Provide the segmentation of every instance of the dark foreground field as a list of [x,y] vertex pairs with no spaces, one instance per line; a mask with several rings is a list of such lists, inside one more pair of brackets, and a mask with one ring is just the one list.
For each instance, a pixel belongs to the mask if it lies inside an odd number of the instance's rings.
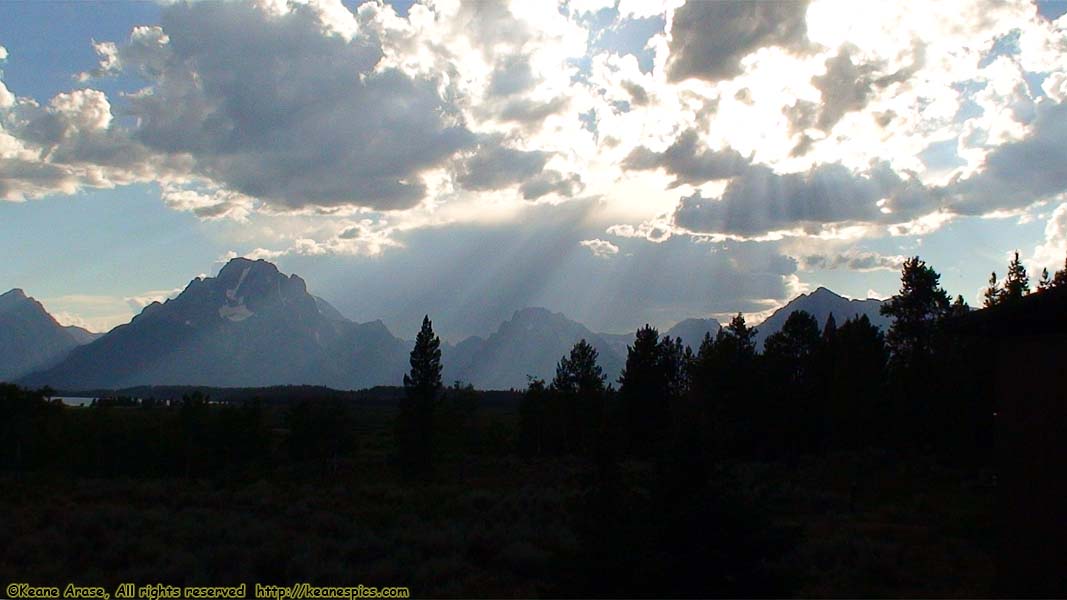
[[[60,427],[71,448],[97,448],[74,472],[51,465],[2,475],[0,490],[0,581],[62,586],[69,582],[112,588],[120,583],[202,585],[309,582],[322,585],[408,586],[414,596],[477,596],[510,597],[597,595],[622,596],[987,596],[993,583],[992,488],[980,472],[939,467],[932,460],[868,451],[799,458],[788,462],[719,461],[704,483],[667,490],[655,461],[625,461],[606,470],[581,457],[523,460],[514,451],[517,411],[505,405],[469,411],[456,439],[442,446],[436,474],[427,481],[402,484],[392,463],[394,409],[355,405],[345,417],[353,433],[341,446],[315,446],[303,454],[287,442],[285,407],[265,408],[266,442],[260,453],[231,468],[219,449],[177,453],[168,472],[113,466],[148,464],[141,436],[155,420],[181,417],[139,408],[61,408]],[[87,442],[88,431],[102,431],[102,438]],[[153,452],[168,452],[162,440]]]

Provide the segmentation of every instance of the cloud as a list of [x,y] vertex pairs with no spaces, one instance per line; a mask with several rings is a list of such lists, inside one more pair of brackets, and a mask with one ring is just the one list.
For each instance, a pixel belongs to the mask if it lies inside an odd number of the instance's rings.
[[730,178],[743,172],[748,165],[748,160],[732,149],[716,151],[700,146],[697,132],[691,129],[683,132],[662,152],[654,152],[643,146],[634,149],[623,162],[623,168],[630,170],[647,170],[662,169],[675,176],[672,188],[685,183],[697,184]]
[[952,197],[951,208],[959,214],[978,215],[998,210],[1023,208],[1037,201],[1047,199],[1067,191],[1067,171],[1064,167],[1064,158],[1067,154],[1067,102],[1058,103],[1047,100],[1038,104],[1029,135],[1021,140],[1002,144],[985,157],[981,172],[969,178],[958,181],[949,188]]
[[230,219],[240,222],[246,222],[254,209],[254,200],[242,194],[226,190],[215,190],[209,194],[193,189],[184,188],[173,185],[163,185],[161,192],[162,199],[167,207],[175,210],[191,212],[201,219],[207,221],[221,219]]
[[525,151],[504,147],[498,139],[479,146],[476,151],[460,163],[456,179],[459,184],[468,189],[475,190],[489,190],[502,188],[529,180],[542,172],[549,157],[548,153],[537,151]]
[[669,80],[678,81],[693,77],[713,82],[734,77],[742,73],[741,60],[762,47],[774,46],[800,51],[808,46],[806,18],[808,4],[807,0],[763,0],[759,1],[727,0],[713,2],[690,0],[675,12],[671,27],[670,56],[667,65]]
[[619,248],[610,242],[599,239],[581,240],[580,245],[590,250],[595,257],[602,258],[608,258],[619,253]]
[[520,188],[523,198],[527,200],[535,200],[550,194],[556,194],[563,197],[572,197],[583,189],[581,177],[577,174],[564,175],[556,171],[546,171],[523,183]]
[[1041,269],[1046,267],[1051,275],[1067,267],[1064,262],[1067,258],[1067,202],[1064,202],[1055,207],[1047,221],[1044,234],[1045,238],[1043,242],[1036,247],[1030,260],[1028,261],[1032,268],[1030,275],[1032,279],[1037,279],[1040,275]]
[[801,257],[799,262],[802,270],[824,270],[845,269],[863,272],[882,270],[895,271],[899,270],[906,257],[902,256],[887,256],[874,252],[862,251],[854,249],[849,249],[842,253],[827,255],[808,255]]
[[[395,69],[375,69],[383,53],[373,39],[324,33],[324,13],[296,4],[276,15],[242,3],[178,4],[164,9],[161,23],[169,42],[157,46],[155,54],[127,54],[120,48],[121,65],[149,77],[153,93],[130,96],[128,111],[141,122],[134,136],[147,147],[164,154],[190,153],[196,157],[194,173],[226,188],[280,207],[356,205],[382,209],[405,209],[420,203],[427,191],[420,174],[425,170],[444,165],[456,151],[473,144],[473,136],[460,120],[456,109],[440,97],[435,81],[412,78]],[[156,64],[163,64],[162,71],[152,76]]]
[[799,229],[814,236],[829,225],[844,225],[856,223],[898,223],[937,209],[940,191],[925,186],[914,178],[903,178],[885,164],[877,165],[864,172],[855,173],[839,164],[824,164],[802,173],[778,174],[763,165],[754,165],[729,182],[720,198],[704,198],[700,192],[682,199],[674,213],[674,223],[690,232],[751,237]]
[[133,311],[138,312],[154,302],[162,302],[176,297],[185,289],[180,287],[168,290],[155,290],[147,291],[137,295],[123,298],[124,301]]

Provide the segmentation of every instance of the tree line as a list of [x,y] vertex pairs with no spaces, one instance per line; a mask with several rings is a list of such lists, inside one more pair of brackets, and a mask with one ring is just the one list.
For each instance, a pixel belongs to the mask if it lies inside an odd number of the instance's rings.
[[[972,463],[988,461],[994,406],[990,383],[974,376],[987,368],[992,356],[974,341],[962,340],[943,329],[947,321],[971,311],[961,296],[952,301],[940,285],[940,275],[917,256],[903,264],[900,291],[880,309],[893,323],[884,334],[863,315],[840,323],[832,316],[822,325],[812,315],[798,310],[757,352],[754,330],[739,313],[723,328],[691,347],[646,325],[635,334],[621,377],[611,382],[598,364],[597,350],[582,339],[559,362],[552,380],[531,379],[518,408],[518,426],[510,442],[476,428],[477,393],[468,385],[443,386],[440,342],[427,315],[416,339],[393,432],[396,469],[409,481],[431,478],[442,455],[477,447],[511,448],[526,458],[584,455],[602,464],[629,457],[700,469],[722,458],[769,459],[876,447],[888,451],[939,453]],[[88,414],[66,416],[47,390],[34,391],[0,384],[0,468],[20,470],[60,465],[73,471],[128,475],[200,475],[256,467],[279,457],[333,471],[358,451],[352,408],[340,400],[300,400],[273,416],[256,401],[217,406],[201,393],[188,394],[178,403],[139,402],[133,412],[127,399],[102,400]],[[994,277],[986,296],[986,307],[1012,303],[1032,291],[1017,252],[1002,283]],[[1053,276],[1044,271],[1034,293],[1067,285],[1067,265]],[[105,417],[122,409],[131,413],[120,420]]]

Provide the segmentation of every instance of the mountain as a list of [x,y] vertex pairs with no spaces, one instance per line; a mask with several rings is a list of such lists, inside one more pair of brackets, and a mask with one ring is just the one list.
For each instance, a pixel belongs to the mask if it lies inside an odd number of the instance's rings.
[[392,335],[381,321],[359,324],[347,320],[325,301],[309,294],[303,278],[282,274],[271,262],[235,258],[225,265],[216,278],[194,278],[177,298],[150,304],[130,322],[77,349],[58,365],[22,379],[27,385],[48,385],[62,389],[116,388],[140,385],[176,385],[187,384],[234,387],[292,384],[324,385],[337,388],[362,388],[380,384],[399,385],[406,366],[407,344]]
[[800,295],[778,310],[757,326],[756,342],[757,348],[762,349],[764,342],[768,336],[781,330],[790,314],[801,309],[814,316],[822,329],[831,313],[838,325],[843,324],[847,319],[866,314],[871,323],[884,331],[888,329],[891,323],[891,318],[880,315],[880,309],[885,301],[873,299],[859,300],[845,298],[821,286],[809,294]]
[[681,338],[684,345],[691,347],[694,352],[698,350],[707,332],[714,338],[721,326],[717,320],[711,318],[705,319],[689,318],[678,323],[664,334],[674,338]]
[[39,369],[51,367],[59,362],[78,346],[93,340],[98,335],[78,327],[60,325],[37,300],[27,296],[21,289],[13,289],[0,296],[0,381],[12,380]]
[[585,339],[597,349],[599,356],[598,364],[602,367],[609,383],[616,383],[625,361],[625,354],[621,355],[601,336],[558,313],[553,313],[543,308],[526,308],[516,312],[486,339],[474,337],[465,340],[454,346],[446,346],[443,350],[446,383],[456,380],[472,383],[478,389],[525,389],[529,375],[550,381],[554,376],[557,363],[580,339]]

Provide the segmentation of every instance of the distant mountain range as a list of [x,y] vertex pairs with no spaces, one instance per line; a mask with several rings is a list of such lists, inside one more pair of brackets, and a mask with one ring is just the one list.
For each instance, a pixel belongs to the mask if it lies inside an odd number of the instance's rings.
[[[227,263],[216,277],[193,279],[177,298],[149,305],[129,323],[102,335],[60,325],[36,302],[15,289],[0,298],[0,380],[16,380],[25,385],[46,385],[65,390],[113,389],[147,385],[188,385],[234,387],[289,385],[321,385],[345,390],[399,384],[408,368],[408,356],[412,343],[395,337],[382,322],[354,323],[324,300],[308,293],[305,281],[296,275],[284,275],[270,262],[236,258]],[[487,338],[471,337],[458,343],[441,345],[445,382],[466,381],[481,389],[523,389],[531,377],[551,380],[558,360],[580,339],[588,340],[599,352],[599,363],[611,383],[618,379],[634,334],[599,334],[560,314],[541,308],[522,308]],[[791,312],[804,309],[824,324],[831,312],[840,323],[853,316],[866,313],[877,326],[888,327],[888,320],[879,314],[880,300],[849,300],[822,287],[787,304],[758,326],[757,341],[761,347],[767,336],[780,329]],[[696,349],[707,332],[715,336],[721,325],[714,319],[685,319],[664,333]]]
[[63,360],[73,349],[100,336],[78,327],[60,325],[36,299],[27,296],[21,289],[14,289],[0,295],[0,381],[17,379],[34,371],[54,366]]

